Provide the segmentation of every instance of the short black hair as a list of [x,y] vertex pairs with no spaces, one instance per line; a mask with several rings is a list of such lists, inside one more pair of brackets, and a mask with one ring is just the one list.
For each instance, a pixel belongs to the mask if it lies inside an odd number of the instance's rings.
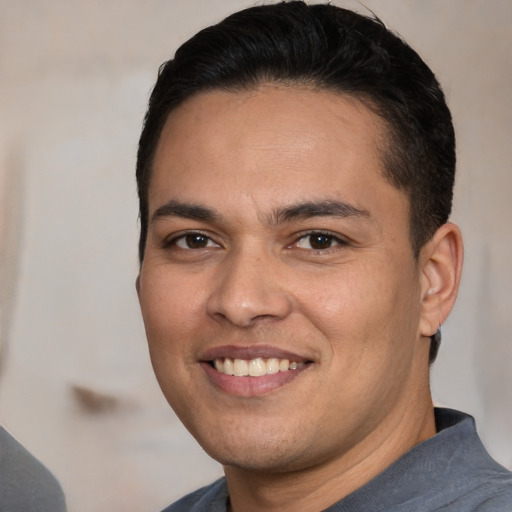
[[[355,97],[380,116],[387,128],[387,139],[382,152],[385,176],[389,182],[406,193],[410,204],[410,236],[415,256],[441,225],[447,221],[451,211],[455,170],[455,137],[450,113],[440,86],[433,73],[414,50],[375,17],[366,16],[329,4],[308,5],[301,0],[252,7],[233,14],[217,24],[201,30],[178,49],[174,57],[160,67],[157,81],[151,95],[139,144],[136,173],[139,196],[141,230],[139,244],[139,259],[143,262],[148,226],[148,193],[154,155],[164,125],[170,113],[183,102],[198,93],[214,90],[234,91],[253,90],[262,84],[302,85]],[[437,351],[433,339],[431,347],[431,360]]]

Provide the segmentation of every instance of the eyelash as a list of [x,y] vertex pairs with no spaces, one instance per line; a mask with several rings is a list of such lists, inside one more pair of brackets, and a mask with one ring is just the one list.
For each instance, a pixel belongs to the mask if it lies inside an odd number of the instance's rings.
[[194,248],[190,247],[186,248],[187,249],[178,246],[178,242],[181,240],[185,240],[189,237],[194,237],[201,238],[205,239],[207,244],[212,242],[216,245],[218,245],[208,234],[198,231],[193,231],[189,232],[183,233],[177,236],[173,236],[172,238],[164,240],[162,247],[164,249],[169,249],[173,247],[186,251],[187,250],[198,250],[207,248],[207,246],[200,248]]
[[[317,230],[313,230],[301,234],[293,242],[286,247],[292,249],[290,248],[296,247],[301,250],[305,250],[314,251],[318,253],[324,253],[329,252],[339,246],[347,246],[349,242],[339,236],[327,231]],[[188,250],[192,251],[206,249],[208,248],[208,244],[212,243],[216,246],[220,246],[207,234],[199,231],[191,231],[173,237],[164,241],[162,245],[163,249],[168,249],[174,247],[185,251]],[[324,237],[330,245],[328,247],[320,248],[305,248],[298,246],[299,242],[308,238],[310,238],[310,247],[311,245],[311,238],[316,236],[317,237]],[[190,237],[194,239],[194,237],[203,239],[207,244],[203,247],[198,247],[194,248],[190,246],[186,248],[177,246],[181,240],[185,240]]]
[[314,251],[318,253],[326,253],[336,249],[336,247],[341,246],[347,246],[348,242],[346,239],[342,238],[338,235],[332,233],[328,231],[317,230],[313,230],[301,234],[289,247],[296,246],[302,240],[310,238],[310,246],[311,244],[311,238],[316,236],[317,237],[324,237],[329,239],[330,243],[329,247],[323,248],[313,248],[315,247],[307,248],[298,248],[305,250]]

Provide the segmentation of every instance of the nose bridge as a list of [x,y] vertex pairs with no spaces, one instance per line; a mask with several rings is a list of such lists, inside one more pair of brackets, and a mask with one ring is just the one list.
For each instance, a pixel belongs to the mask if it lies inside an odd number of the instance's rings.
[[230,322],[239,326],[248,326],[258,319],[267,318],[284,318],[290,312],[291,304],[280,277],[279,266],[279,258],[253,243],[233,250],[226,257],[218,269],[218,277],[215,287],[208,300],[208,312],[212,316],[225,318]]

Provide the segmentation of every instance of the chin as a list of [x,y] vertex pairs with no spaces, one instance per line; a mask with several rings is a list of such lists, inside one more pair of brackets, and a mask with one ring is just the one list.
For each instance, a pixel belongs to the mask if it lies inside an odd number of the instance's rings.
[[209,453],[209,455],[225,467],[231,467],[252,472],[276,473],[276,474],[304,469],[308,465],[294,457],[289,453],[285,455],[269,451],[265,452],[254,452],[250,450],[248,452],[239,455],[229,454]]
[[201,446],[210,456],[224,466],[233,467],[249,471],[280,472],[303,469],[309,464],[305,460],[310,458],[304,455],[311,450],[301,450],[299,446],[307,444],[304,439],[301,444],[293,433],[286,434],[281,427],[278,432],[249,432],[243,427],[239,427],[236,432],[231,431],[227,437],[225,430],[218,436],[212,435],[210,431],[206,439],[199,435],[194,435]]

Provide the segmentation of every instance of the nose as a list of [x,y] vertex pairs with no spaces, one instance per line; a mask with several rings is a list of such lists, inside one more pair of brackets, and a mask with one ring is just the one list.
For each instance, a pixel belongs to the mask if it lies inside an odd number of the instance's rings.
[[207,307],[209,315],[217,320],[222,319],[240,327],[248,327],[264,319],[282,319],[290,314],[292,307],[290,298],[283,285],[283,277],[279,270],[279,263],[271,256],[248,254],[249,251],[238,251],[238,253],[230,255],[219,267],[215,287],[208,299]]

